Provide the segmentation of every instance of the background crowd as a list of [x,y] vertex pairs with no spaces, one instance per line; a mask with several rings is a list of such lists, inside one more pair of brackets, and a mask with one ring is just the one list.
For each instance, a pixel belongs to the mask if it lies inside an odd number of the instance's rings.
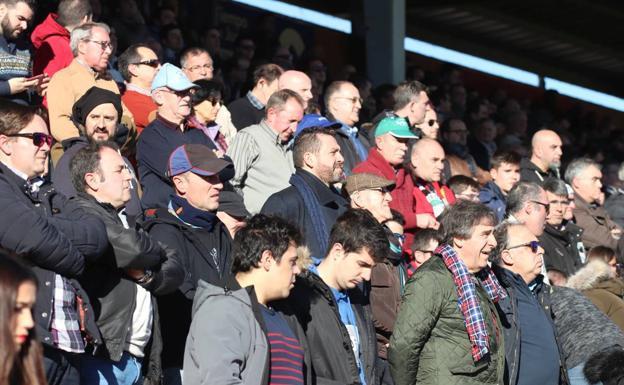
[[62,0],[57,4],[27,0],[0,0],[0,204],[4,219],[0,227],[0,349],[7,359],[0,363],[0,384],[303,384],[624,384],[624,154],[624,135],[612,118],[579,109],[561,110],[557,92],[547,91],[535,100],[515,99],[502,88],[479,92],[463,85],[461,67],[443,66],[436,74],[410,67],[404,83],[373,86],[356,64],[330,70],[321,58],[280,45],[263,25],[239,35],[230,50],[221,49],[221,29],[204,24],[198,27],[186,2]]

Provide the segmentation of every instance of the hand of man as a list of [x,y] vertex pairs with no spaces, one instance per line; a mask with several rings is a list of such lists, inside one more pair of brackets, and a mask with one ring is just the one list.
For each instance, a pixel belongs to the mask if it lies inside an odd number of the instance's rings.
[[430,214],[416,214],[416,224],[418,228],[432,228],[437,230],[439,228],[439,224],[435,218]]
[[15,77],[17,78],[12,78],[7,81],[9,85],[11,94],[15,94],[20,93],[28,89],[37,85],[39,81],[39,79],[28,80],[28,78],[22,77]]

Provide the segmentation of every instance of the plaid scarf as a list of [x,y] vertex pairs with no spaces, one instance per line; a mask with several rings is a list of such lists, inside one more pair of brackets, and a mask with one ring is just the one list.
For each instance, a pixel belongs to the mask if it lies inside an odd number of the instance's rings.
[[435,252],[441,256],[444,263],[451,273],[457,290],[458,298],[458,305],[463,315],[472,348],[471,352],[474,362],[481,360],[485,355],[489,353],[489,337],[480,304],[479,303],[476,291],[476,284],[480,282],[481,286],[485,289],[489,298],[494,302],[506,297],[506,293],[489,267],[487,267],[474,275],[469,273],[468,269],[465,264],[457,255],[456,251],[449,245],[443,244],[438,247]]

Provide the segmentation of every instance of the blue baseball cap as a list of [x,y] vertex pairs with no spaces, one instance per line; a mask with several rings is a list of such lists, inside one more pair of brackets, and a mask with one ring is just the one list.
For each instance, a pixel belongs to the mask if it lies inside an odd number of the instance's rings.
[[152,82],[151,89],[153,91],[158,88],[166,87],[176,91],[182,91],[198,87],[198,86],[192,83],[186,76],[181,69],[169,63],[165,63],[156,74]]
[[329,120],[325,117],[318,114],[306,114],[299,123],[295,132],[294,136],[296,137],[300,132],[306,128],[312,127],[329,128],[337,128],[341,127],[341,123],[334,121]]
[[227,160],[217,157],[213,150],[206,146],[201,144],[186,144],[176,148],[169,157],[167,175],[171,177],[190,171],[196,174],[204,176],[210,176],[218,174],[222,175],[222,171],[228,168],[232,168],[232,163]]

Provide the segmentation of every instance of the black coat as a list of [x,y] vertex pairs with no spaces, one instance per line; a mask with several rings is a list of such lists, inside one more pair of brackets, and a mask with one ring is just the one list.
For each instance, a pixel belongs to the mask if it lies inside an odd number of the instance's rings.
[[[337,304],[330,288],[315,274],[308,271],[298,276],[295,286],[287,299],[276,304],[276,308],[287,315],[296,317],[306,334],[308,347],[312,358],[313,380],[317,385],[351,385],[360,384],[360,380],[356,358],[353,352],[351,339],[347,330],[341,320]],[[348,293],[356,319],[361,344],[362,364],[366,380],[368,385],[376,385],[377,378],[375,364],[377,357],[376,336],[369,301],[359,288],[354,288]]]
[[[136,298],[137,284],[134,280],[124,274],[124,269],[152,270],[154,279],[142,286],[154,294],[167,294],[177,289],[184,277],[183,269],[172,250],[168,250],[150,237],[142,228],[133,223],[129,223],[130,227],[125,228],[115,208],[108,204],[99,203],[93,198],[84,194],[80,194],[69,202],[72,208],[88,210],[98,215],[105,222],[109,245],[108,250],[103,257],[87,266],[81,280],[93,304],[96,316],[96,321],[103,337],[104,347],[99,354],[114,361],[119,361],[127,345],[127,335],[131,327]],[[149,360],[149,364],[143,366],[144,372],[149,380],[156,381],[160,376],[160,359],[161,345],[156,306],[154,305],[154,320],[151,340],[145,355]]]
[[[274,214],[290,221],[297,226],[305,237],[305,243],[311,251],[312,256],[319,258],[324,258],[327,250],[321,250],[319,244],[316,240],[317,236],[312,223],[311,217],[306,208],[303,198],[299,192],[293,185],[283,190],[271,195],[262,208],[261,212],[265,214]],[[304,170],[297,168],[295,173],[303,178],[309,187],[314,191],[322,210],[322,214],[326,223],[329,232],[339,216],[343,214],[349,207],[349,202],[339,194],[335,188],[326,186],[322,181],[312,174]]]
[[251,104],[247,96],[244,96],[230,103],[227,108],[230,111],[232,123],[236,128],[239,131],[249,126],[257,124],[265,117],[265,107],[259,110]]
[[540,186],[546,178],[553,177],[558,178],[558,175],[554,171],[550,169],[544,172],[531,162],[529,158],[522,158],[520,165],[520,181],[533,182],[538,183]]
[[95,216],[83,210],[68,213],[66,209],[67,199],[61,194],[57,193],[51,184],[43,184],[36,195],[28,192],[24,181],[0,162],[0,207],[2,220],[0,222],[0,246],[6,250],[21,256],[27,264],[32,267],[39,281],[39,286],[34,312],[36,332],[43,343],[53,347],[53,340],[50,328],[53,311],[53,302],[55,273],[68,279],[82,299],[86,317],[86,333],[90,341],[97,345],[101,339],[93,318],[93,313],[86,294],[75,278],[83,273],[86,261],[95,259],[104,253],[107,246],[106,231],[103,223]]
[[166,209],[146,210],[146,218],[143,226],[153,238],[175,250],[185,271],[185,277],[183,282],[175,292],[158,298],[159,306],[161,310],[161,327],[168,332],[163,335],[163,367],[182,367],[186,337],[191,324],[192,305],[199,278],[213,285],[222,287],[228,281],[231,274],[231,238],[227,229],[221,222],[217,220],[214,228],[210,231],[206,229],[193,227],[183,222],[173,215]]
[[544,260],[547,270],[554,269],[559,271],[569,277],[575,273],[583,264],[580,253],[584,253],[584,248],[581,239],[583,229],[573,223],[568,222],[563,230],[559,230],[548,224],[545,225],[544,233],[538,238],[545,251]]

